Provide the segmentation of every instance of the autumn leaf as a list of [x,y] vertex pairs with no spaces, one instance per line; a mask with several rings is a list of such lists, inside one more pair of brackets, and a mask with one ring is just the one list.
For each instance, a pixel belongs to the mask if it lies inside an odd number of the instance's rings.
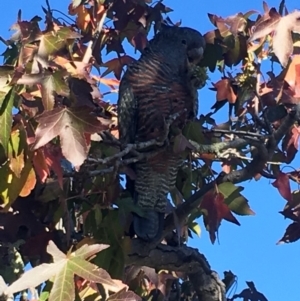
[[[292,59],[290,65],[289,63],[288,69],[285,74],[284,79],[289,85],[291,87],[294,89],[295,89],[297,78],[299,78],[300,74],[298,73],[297,66],[300,65],[300,55],[298,54],[299,55],[294,55]],[[300,84],[299,82],[298,84]]]
[[24,197],[28,196],[34,188],[36,184],[36,176],[35,172],[33,168],[30,169],[28,176],[24,185],[21,191],[20,192],[19,196]]
[[60,188],[63,189],[63,174],[61,161],[63,158],[62,152],[60,147],[49,143],[50,144],[45,145],[43,149],[46,163],[49,168],[56,174]]
[[287,15],[282,17],[274,10],[271,14],[271,9],[269,13],[270,18],[256,25],[252,35],[249,41],[253,41],[257,39],[262,38],[274,31],[273,40],[273,50],[279,61],[283,67],[286,67],[289,59],[293,52],[293,46],[292,33],[293,31],[298,32],[300,29],[300,11],[295,11]]
[[231,212],[228,206],[224,202],[224,197],[222,193],[212,190],[205,194],[200,205],[200,208],[204,215],[203,214],[204,223],[210,235],[211,242],[214,243],[216,238],[216,233],[221,223],[222,219],[224,219],[235,224],[240,225],[240,224]]
[[38,176],[40,181],[43,183],[45,182],[50,173],[49,169],[47,165],[43,149],[39,149],[35,151],[33,158],[33,165],[36,172]]
[[34,149],[38,149],[46,144],[54,138],[58,136],[60,137],[60,143],[62,150],[62,152],[66,159],[71,162],[75,166],[80,166],[86,158],[89,148],[86,141],[85,133],[91,134],[99,132],[103,130],[108,129],[108,125],[103,124],[94,116],[90,114],[90,109],[86,107],[65,108],[59,107],[50,111],[46,111],[37,118],[39,124],[36,130],[36,140],[34,145]]
[[127,286],[120,282],[112,279],[106,271],[93,264],[86,260],[87,258],[100,252],[108,246],[106,245],[97,244],[93,245],[84,245],[76,251],[71,253],[70,251],[66,254],[60,251],[53,242],[50,240],[48,244],[47,251],[53,258],[54,263],[48,264],[41,264],[24,273],[21,277],[10,285],[5,291],[6,294],[12,294],[29,288],[33,288],[46,281],[54,278],[52,288],[48,300],[53,301],[59,299],[69,301],[73,301],[75,297],[75,292],[74,275],[78,275],[88,281],[100,283],[108,290],[113,292],[117,292],[123,289],[127,290]]
[[276,188],[277,188],[282,197],[288,201],[289,202],[293,201],[292,200],[292,196],[290,184],[289,178],[287,174],[280,172],[277,175],[276,180],[271,184]]
[[91,21],[91,17],[90,10],[83,5],[79,5],[74,11],[76,11],[77,15],[76,23],[79,29],[83,30],[84,31],[86,30],[88,26]]
[[104,77],[110,73],[113,72],[115,76],[119,81],[121,76],[123,66],[128,65],[134,61],[135,61],[135,59],[127,55],[125,55],[119,58],[115,58],[103,64],[102,67],[106,67],[107,69],[102,73],[102,77]]
[[222,101],[227,100],[230,104],[234,104],[236,102],[237,96],[233,90],[230,79],[223,79],[217,82],[218,83],[213,84],[214,88],[217,90],[216,99],[218,101]]
[[41,90],[42,102],[45,110],[51,110],[54,108],[55,100],[55,94],[57,94],[63,96],[68,96],[69,94],[69,90],[63,78],[64,75],[66,75],[64,71],[56,71],[56,72],[48,74],[47,76],[43,75],[43,79],[41,82]]
[[94,79],[103,84],[108,86],[109,87],[114,91],[118,91],[116,89],[117,86],[118,88],[120,81],[116,79],[110,78],[106,78],[95,76],[93,76]]

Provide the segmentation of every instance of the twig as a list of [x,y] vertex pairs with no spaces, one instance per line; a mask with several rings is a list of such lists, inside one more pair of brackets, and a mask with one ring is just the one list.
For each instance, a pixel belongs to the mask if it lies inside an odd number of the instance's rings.
[[223,129],[211,129],[209,130],[202,130],[203,133],[216,133],[227,134],[231,134],[239,136],[247,137],[247,136],[251,137],[255,137],[259,138],[264,139],[268,138],[270,136],[265,136],[261,134],[252,132],[244,131],[225,130]]

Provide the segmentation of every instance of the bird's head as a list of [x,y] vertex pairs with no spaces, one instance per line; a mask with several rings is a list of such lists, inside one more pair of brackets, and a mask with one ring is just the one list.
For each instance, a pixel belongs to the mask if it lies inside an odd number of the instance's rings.
[[168,26],[162,23],[160,33],[163,36],[169,38],[173,38],[177,41],[184,45],[186,49],[189,62],[196,65],[203,58],[203,54],[206,46],[205,40],[201,33],[194,29],[187,27]]

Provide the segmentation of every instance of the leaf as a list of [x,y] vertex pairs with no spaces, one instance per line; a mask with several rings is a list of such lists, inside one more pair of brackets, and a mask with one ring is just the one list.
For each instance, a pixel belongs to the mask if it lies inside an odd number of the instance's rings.
[[300,15],[300,11],[295,11],[292,13],[282,17],[272,8],[269,12],[269,18],[257,23],[253,34],[249,40],[249,41],[253,41],[259,38],[265,37],[273,31],[275,32],[273,38],[273,50],[279,61],[283,67],[286,67],[289,59],[293,52],[293,48],[292,31],[299,31],[300,27],[300,20],[299,22]]
[[33,159],[33,165],[36,172],[38,176],[41,183],[44,183],[49,175],[50,175],[50,172],[46,162],[45,156],[43,150],[44,149],[39,149],[35,151]]
[[41,90],[42,102],[45,110],[51,110],[54,108],[55,100],[55,95],[53,94],[56,94],[64,96],[68,96],[69,94],[69,90],[64,80],[63,79],[64,74],[65,76],[65,72],[60,71],[56,71],[58,72],[51,73],[46,76],[44,74],[43,79],[41,82]]
[[287,174],[280,172],[277,175],[276,180],[271,184],[276,188],[277,188],[282,197],[288,201],[289,202],[293,201],[292,200],[292,196],[290,184],[289,178]]
[[187,139],[184,135],[180,134],[179,134],[174,138],[173,150],[175,154],[179,154],[186,150],[186,149],[190,149],[195,150],[195,148]]
[[295,88],[296,84],[297,77],[299,77],[299,74],[297,73],[296,66],[300,64],[300,55],[298,54],[299,55],[294,55],[290,64],[289,65],[288,69],[285,74],[284,80],[288,83],[290,87]]
[[223,79],[217,82],[218,83],[213,84],[214,88],[217,90],[216,99],[218,101],[222,101],[220,102],[227,100],[230,104],[234,104],[236,102],[237,96],[235,92],[234,92],[232,88],[231,81],[228,79]]
[[62,149],[62,153],[68,161],[69,161],[75,166],[80,166],[86,158],[89,148],[86,139],[85,134],[91,134],[99,132],[108,128],[108,126],[101,123],[95,116],[91,115],[89,107],[63,108],[59,107],[49,111],[47,111],[42,114],[36,119],[39,123],[39,124],[36,130],[36,138],[34,146],[34,150],[46,144],[54,138],[58,136],[60,137],[60,144]]
[[107,67],[107,69],[102,73],[101,77],[104,77],[110,73],[113,72],[115,76],[119,81],[120,79],[123,66],[131,64],[135,59],[127,55],[125,55],[119,58],[115,58],[103,64],[102,67]]
[[57,31],[53,31],[47,32],[40,37],[40,43],[37,55],[42,58],[47,58],[49,54],[50,55],[57,53],[57,52],[65,47],[69,42],[71,39],[71,41],[81,37],[82,36],[70,28],[72,27],[63,26],[65,27],[60,27]]
[[25,163],[25,153],[24,153],[27,147],[26,138],[26,134],[24,130],[21,130],[17,129],[11,133],[8,149],[9,166],[16,176],[16,177],[20,178],[21,172],[24,167]]
[[285,232],[283,237],[276,243],[278,244],[287,243],[291,243],[296,241],[300,239],[300,225],[298,222],[294,222],[288,226]]
[[32,170],[30,170],[26,181],[21,191],[20,192],[19,196],[24,197],[28,196],[34,188],[36,184],[36,177],[35,172],[33,168],[30,169]]
[[47,251],[53,258],[54,262],[58,262],[66,258],[66,255],[61,251],[58,248],[53,241],[49,240],[51,241],[48,242]]
[[201,123],[198,121],[194,121],[188,123],[183,130],[183,133],[186,138],[196,142],[199,144],[203,144],[206,142],[205,137],[203,133],[203,129]]
[[259,39],[264,38],[269,34],[276,29],[278,25],[281,18],[281,16],[275,11],[277,10],[269,10],[267,13],[256,22],[254,29],[251,36],[248,41],[250,42]]
[[204,224],[209,232],[210,236],[211,242],[214,243],[216,238],[216,233],[221,223],[222,219],[224,219],[235,224],[240,225],[240,224],[231,212],[228,206],[224,202],[224,196],[219,192],[214,191],[216,190],[211,190],[205,194],[200,205],[200,208],[203,213]]
[[119,300],[126,301],[141,301],[142,299],[138,295],[131,291],[126,291],[125,288],[120,291],[108,297],[107,301],[121,301]]
[[120,82],[119,80],[112,78],[105,78],[101,77],[93,76],[93,78],[103,84],[108,86],[109,87],[113,90],[115,91],[117,86],[119,86]]
[[16,199],[18,197],[24,186],[27,181],[29,174],[31,170],[32,166],[30,159],[27,158],[25,164],[24,168],[23,168],[19,178],[11,171],[7,163],[0,168],[0,179],[1,177],[0,186],[0,196],[5,206],[4,210],[8,210],[12,204]]
[[253,215],[255,214],[248,205],[249,201],[242,195],[239,193],[245,188],[236,186],[234,184],[230,182],[226,182],[219,185],[218,186],[218,190],[221,192],[225,199],[224,198],[224,203],[227,204],[230,210],[239,215]]
[[[5,293],[8,294],[13,294],[29,288],[33,288],[46,281],[50,279],[60,270],[63,265],[62,263],[61,266],[57,264],[42,264],[24,273],[19,279],[14,282],[6,289]],[[38,275],[38,277],[35,276]]]
[[86,245],[82,245],[79,249],[75,251],[75,256],[84,259],[86,259],[93,255],[97,254],[97,253],[102,251],[103,250],[108,248],[109,246],[110,245],[100,244],[96,244],[90,245],[84,244]]
[[44,152],[45,160],[50,169],[54,171],[56,175],[61,189],[63,190],[63,174],[61,161],[63,158],[62,152],[60,147],[49,143],[43,148]]
[[201,234],[201,229],[199,224],[193,221],[194,222],[189,223],[189,229],[191,229],[199,238]]
[[9,294],[15,293],[29,288],[33,288],[46,281],[54,278],[53,286],[50,293],[49,300],[60,300],[73,301],[75,296],[74,273],[88,281],[100,283],[109,291],[116,292],[122,289],[127,289],[127,286],[118,280],[113,280],[106,271],[91,263],[83,259],[83,257],[89,256],[99,251],[103,250],[103,245],[85,245],[81,247],[81,251],[65,254],[59,250],[55,244],[50,240],[47,247],[47,252],[53,256],[54,263],[48,264],[44,264],[37,266],[26,272],[17,280],[8,287],[5,292]]
[[12,124],[12,110],[14,102],[15,94],[15,89],[12,87],[7,93],[7,94],[0,92],[0,142],[3,148],[5,154],[7,155],[8,148],[8,144],[10,137],[11,130]]

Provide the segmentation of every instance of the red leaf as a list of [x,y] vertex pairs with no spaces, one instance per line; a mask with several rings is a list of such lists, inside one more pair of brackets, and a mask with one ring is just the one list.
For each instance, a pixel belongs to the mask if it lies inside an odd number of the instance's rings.
[[61,150],[59,146],[55,146],[51,144],[47,144],[44,148],[44,152],[45,160],[50,169],[54,171],[57,176],[58,182],[61,188],[62,190],[63,188],[63,173],[61,164],[61,160],[63,157]]
[[279,172],[276,179],[272,184],[275,188],[276,187],[283,198],[290,202],[292,201],[292,197],[290,185],[289,178],[287,174],[280,172]]
[[33,164],[36,172],[39,177],[40,181],[43,183],[45,182],[47,178],[50,174],[50,172],[46,162],[44,154],[43,149],[39,149],[35,151],[33,159]]
[[240,225],[238,221],[234,216],[227,205],[224,202],[224,195],[215,191],[210,191],[206,193],[200,205],[200,209],[204,209],[204,223],[209,232],[210,236],[211,242],[214,243],[216,238],[216,233],[221,223],[222,219],[224,219],[235,224]]

